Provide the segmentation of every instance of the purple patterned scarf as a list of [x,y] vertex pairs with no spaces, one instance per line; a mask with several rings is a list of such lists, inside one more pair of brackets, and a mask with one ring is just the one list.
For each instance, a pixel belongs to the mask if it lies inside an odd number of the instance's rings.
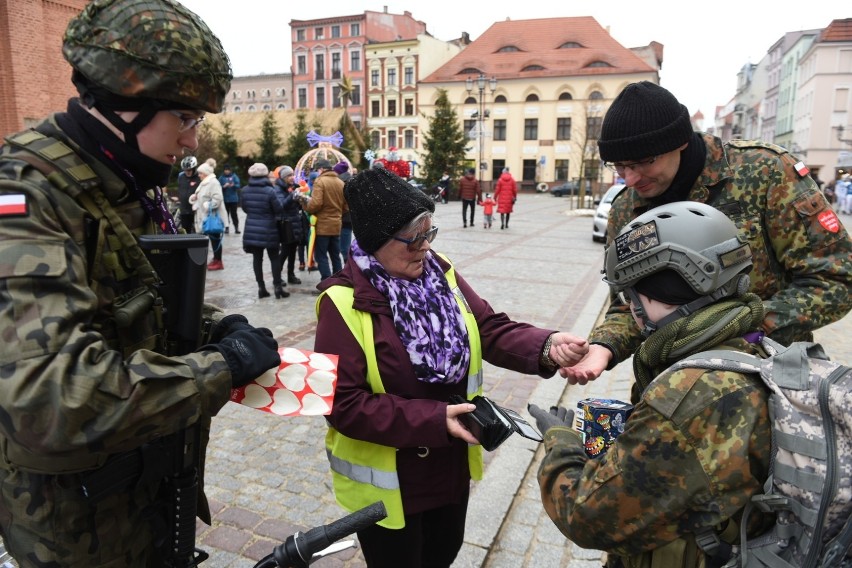
[[461,312],[442,270],[432,251],[426,252],[423,273],[415,280],[411,281],[390,276],[375,257],[366,253],[353,241],[351,252],[353,260],[373,286],[389,300],[396,330],[409,356],[418,380],[439,384],[456,384],[465,378],[470,362],[470,351],[467,331]]

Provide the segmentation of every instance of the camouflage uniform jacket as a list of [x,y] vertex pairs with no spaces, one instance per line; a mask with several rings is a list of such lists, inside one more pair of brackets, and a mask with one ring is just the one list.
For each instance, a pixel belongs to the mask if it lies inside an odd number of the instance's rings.
[[[229,400],[231,375],[223,356],[213,349],[170,358],[159,352],[153,313],[146,313],[126,329],[118,329],[112,314],[117,297],[141,286],[131,267],[127,254],[106,219],[95,219],[70,193],[84,193],[78,185],[62,191],[33,166],[17,158],[25,152],[6,143],[0,154],[0,197],[27,204],[23,214],[3,214],[0,231],[0,366],[3,370],[0,387],[0,529],[7,534],[24,530],[23,518],[36,523],[65,522],[73,527],[70,505],[63,505],[65,513],[55,510],[61,498],[57,484],[46,479],[62,479],[69,496],[82,496],[74,473],[99,468],[110,455],[135,449],[154,439],[200,423],[205,441],[211,417]],[[97,174],[99,189],[134,235],[158,231],[121,179],[71,141],[51,118],[36,128],[65,143]],[[141,527],[131,525],[128,531],[99,534],[103,546],[117,538],[135,538]],[[77,526],[72,531],[84,545],[86,528]],[[120,516],[110,516],[100,519],[115,527]],[[80,523],[93,522],[93,514],[80,514]],[[204,502],[198,510],[210,522]],[[53,531],[46,531],[48,541],[53,543]]]
[[[722,145],[718,138],[704,134],[707,151],[705,166],[689,193],[688,199],[712,205],[725,213],[737,224],[742,236],[750,245],[754,256],[750,290],[764,300],[766,315],[762,328],[771,337],[784,345],[799,340],[812,340],[811,331],[842,318],[852,307],[852,240],[811,177],[799,175],[795,167],[797,160],[784,149],[775,145],[752,141],[735,140]],[[590,334],[590,342],[607,345],[615,353],[610,368],[630,356],[642,340],[627,307],[614,299],[603,323]],[[622,228],[653,205],[638,196],[632,188],[627,188],[614,199],[607,229],[607,240],[610,244]]]
[[[770,432],[766,391],[758,377],[731,372],[687,368],[673,373],[663,373],[656,377],[644,392],[622,434],[601,458],[587,458],[579,433],[568,427],[552,427],[545,432],[545,456],[538,470],[543,506],[560,531],[579,546],[609,552],[609,566],[650,568],[652,555],[657,556],[655,566],[680,567],[699,566],[703,555],[695,546],[691,532],[699,528],[723,525],[729,519],[738,520],[751,495],[761,492],[769,471]],[[716,347],[757,353],[742,339],[731,339]],[[749,534],[760,533],[766,519],[755,516]]]

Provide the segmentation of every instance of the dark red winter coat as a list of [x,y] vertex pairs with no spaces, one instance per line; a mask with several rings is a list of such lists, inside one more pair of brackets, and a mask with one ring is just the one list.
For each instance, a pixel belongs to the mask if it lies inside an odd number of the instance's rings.
[[459,191],[460,199],[481,201],[482,197],[481,190],[478,180],[474,176],[466,174],[459,181]]

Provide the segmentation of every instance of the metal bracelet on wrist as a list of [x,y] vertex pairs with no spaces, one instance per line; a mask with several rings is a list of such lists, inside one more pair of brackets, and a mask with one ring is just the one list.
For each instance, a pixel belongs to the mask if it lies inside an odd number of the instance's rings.
[[545,342],[541,353],[539,361],[541,366],[546,369],[554,371],[558,368],[558,364],[551,358],[549,354],[551,349],[552,344],[552,340],[553,334],[550,334],[547,338]]

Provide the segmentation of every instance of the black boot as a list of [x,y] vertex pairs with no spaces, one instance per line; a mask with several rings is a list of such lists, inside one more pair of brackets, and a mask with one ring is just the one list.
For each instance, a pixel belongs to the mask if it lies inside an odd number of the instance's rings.
[[262,299],[270,296],[270,294],[267,290],[264,283],[259,283],[258,286],[258,298]]
[[284,283],[278,283],[274,285],[275,295],[276,299],[286,298],[290,296],[290,293],[284,290]]
[[290,284],[300,284],[303,282],[292,272],[288,274],[287,282]]

